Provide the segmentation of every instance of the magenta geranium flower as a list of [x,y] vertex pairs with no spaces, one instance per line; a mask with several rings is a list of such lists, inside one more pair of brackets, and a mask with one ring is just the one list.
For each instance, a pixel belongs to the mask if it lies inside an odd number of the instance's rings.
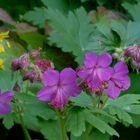
[[96,92],[97,91],[101,92],[103,91],[101,87],[102,87],[102,82],[109,80],[111,76],[112,70],[112,68],[108,66],[112,63],[112,58],[110,54],[106,53],[100,54],[98,57],[95,53],[89,52],[90,53],[86,53],[84,61],[84,67],[79,70],[77,74],[78,74],[79,77],[85,81],[89,88],[90,88],[94,91]]
[[11,91],[7,91],[3,93],[2,94],[0,89],[0,115],[6,114],[10,112],[11,112],[11,108],[9,104],[9,103],[12,99],[14,95]]
[[113,70],[112,75],[109,81],[108,82],[108,88],[106,90],[107,96],[111,97],[113,99],[117,98],[120,94],[121,90],[127,90],[130,86],[130,79],[128,75],[129,72],[128,69],[127,65],[123,62],[118,62],[114,67],[114,72]]
[[48,70],[44,73],[43,78],[43,80],[42,80],[45,85],[45,87],[41,89],[37,95],[38,99],[44,101],[49,101],[51,105],[52,105],[56,108],[58,108],[62,109],[67,102],[68,102],[68,98],[71,96],[76,96],[80,94],[80,89],[76,81],[76,73],[73,69],[69,68],[64,68],[60,73],[56,70]]

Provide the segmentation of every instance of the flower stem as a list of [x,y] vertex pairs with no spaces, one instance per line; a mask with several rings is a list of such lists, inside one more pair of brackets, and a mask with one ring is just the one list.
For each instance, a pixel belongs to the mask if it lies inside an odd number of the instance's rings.
[[64,124],[64,122],[62,114],[58,111],[56,109],[56,112],[59,118],[59,122],[61,129],[62,136],[63,140],[68,140],[67,137],[66,130]]
[[22,116],[20,115],[21,126],[25,137],[25,140],[32,140],[30,135],[24,123]]
[[92,125],[89,124],[88,128],[87,128],[83,137],[83,140],[88,140],[89,136],[90,133],[92,129]]

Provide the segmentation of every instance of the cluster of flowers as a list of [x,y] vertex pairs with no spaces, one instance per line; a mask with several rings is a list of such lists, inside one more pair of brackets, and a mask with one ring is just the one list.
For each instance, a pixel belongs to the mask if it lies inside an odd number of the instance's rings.
[[28,80],[32,83],[37,80],[41,80],[42,78],[43,73],[47,70],[50,69],[54,69],[54,67],[53,63],[49,60],[41,59],[40,56],[40,49],[36,50],[32,50],[31,52],[23,54],[23,55],[18,58],[17,58],[13,60],[11,66],[12,64],[12,69],[13,71],[22,70],[24,74],[23,79],[24,80]]
[[[11,47],[9,42],[6,40],[5,39],[9,38],[9,32],[4,32],[0,33],[0,53],[6,52],[5,51],[5,47],[11,48],[9,47]],[[1,57],[0,60],[0,70],[4,68],[4,61]]]
[[102,94],[105,89],[106,91],[107,96],[113,99],[117,98],[119,95],[121,90],[127,90],[130,86],[130,79],[128,75],[129,71],[127,65],[123,62],[118,62],[113,68],[109,66],[112,62],[112,57],[109,53],[104,53],[99,55],[95,55],[97,54],[90,52],[85,54],[84,64],[78,71],[74,71],[74,70],[70,68],[66,68],[61,71],[60,73],[56,70],[48,70],[43,74],[42,81],[44,83],[45,87],[40,90],[37,95],[38,99],[42,101],[48,101],[52,106],[56,108],[63,109],[64,105],[68,103],[70,95],[71,96],[78,96],[80,93],[82,89],[81,90],[80,84],[77,83],[77,78],[78,78],[82,79],[80,83],[87,85],[85,86],[92,91],[92,95],[94,93],[99,93],[99,95],[103,95]]
[[[20,57],[13,60],[12,63],[12,70],[14,71],[21,70],[25,73],[24,74],[23,80],[30,80],[28,81],[33,82],[37,80],[41,80],[43,74],[46,70],[53,69],[54,67],[52,62],[48,60],[40,59],[40,50],[34,50],[29,53],[26,53],[21,56]],[[12,93],[14,92],[8,91],[2,93],[0,89],[0,115],[6,114],[10,112],[11,112],[10,102],[13,98],[14,94]],[[15,92],[20,90],[20,88],[17,82],[14,87]],[[35,61],[33,64],[31,61],[31,59],[34,59]]]

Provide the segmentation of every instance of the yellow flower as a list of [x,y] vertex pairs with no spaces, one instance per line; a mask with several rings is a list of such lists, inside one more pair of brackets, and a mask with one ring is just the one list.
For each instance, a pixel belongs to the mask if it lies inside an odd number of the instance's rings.
[[5,32],[0,33],[0,41],[2,41],[4,39],[9,37],[9,31]]
[[4,60],[0,58],[0,70],[3,69],[4,69]]
[[3,46],[1,44],[0,46],[0,53],[5,52],[5,50]]

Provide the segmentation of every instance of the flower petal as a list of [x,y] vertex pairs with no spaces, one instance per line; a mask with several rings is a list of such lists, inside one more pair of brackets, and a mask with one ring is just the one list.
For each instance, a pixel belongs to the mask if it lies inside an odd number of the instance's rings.
[[48,86],[43,88],[38,92],[37,97],[38,99],[42,101],[51,101],[54,94],[56,94],[57,90],[57,87],[56,86],[48,87]]
[[107,87],[106,92],[107,96],[113,99],[116,99],[120,94],[120,89],[117,87],[115,85],[112,81],[109,81],[108,88]]
[[7,103],[11,101],[14,95],[11,91],[7,91],[1,94],[0,95],[0,104],[2,102],[3,103]]
[[108,68],[98,68],[97,73],[98,76],[101,81],[105,81],[110,79],[113,73],[113,69],[110,67],[106,67]]
[[9,105],[6,103],[0,103],[0,115],[3,115],[8,113],[11,112],[11,108],[10,105]]
[[110,54],[106,53],[103,53],[98,56],[98,60],[97,64],[100,66],[105,67],[109,66],[112,62],[112,56]]
[[76,82],[73,82],[75,83],[71,83],[70,85],[65,85],[62,89],[64,94],[68,96],[78,96],[80,94],[81,90],[79,86],[78,86]]
[[56,95],[52,98],[51,103],[55,108],[58,108],[63,109],[64,105],[68,102],[68,97],[61,89],[59,90],[58,90]]
[[60,74],[60,82],[64,84],[69,84],[75,82],[77,77],[76,78],[76,73],[73,69],[69,68],[66,68],[62,70]]
[[92,73],[92,69],[87,69],[84,68],[80,69],[77,73],[77,74],[81,79],[85,79]]
[[97,55],[95,53],[89,52],[85,54],[84,64],[86,67],[87,68],[91,68],[96,64],[97,60]]
[[100,90],[101,86],[101,81],[98,76],[99,75],[93,75],[93,76],[88,78],[87,84],[89,88],[91,88],[93,92],[96,92]]
[[119,76],[126,75],[130,72],[129,71],[126,63],[122,62],[118,62],[114,67],[115,74],[116,72],[118,76],[121,75]]
[[131,84],[130,79],[128,76],[122,81],[123,85],[123,88],[121,89],[126,90],[130,87]]
[[42,81],[46,86],[50,86],[57,85],[59,81],[59,72],[56,70],[48,70],[44,73]]

